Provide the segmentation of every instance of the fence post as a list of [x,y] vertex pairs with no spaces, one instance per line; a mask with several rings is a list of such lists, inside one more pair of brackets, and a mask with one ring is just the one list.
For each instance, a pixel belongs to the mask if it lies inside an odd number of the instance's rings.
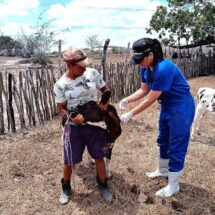
[[128,59],[130,55],[130,43],[129,41],[127,46],[126,53],[126,60],[125,58],[126,65],[128,60]]
[[12,95],[13,97],[12,88],[12,76],[14,76],[10,73],[9,72],[8,81],[8,105],[9,119],[11,127],[12,132],[16,132],[15,121],[14,112],[12,104]]
[[18,111],[20,121],[21,129],[25,127],[24,113],[23,110],[22,103],[21,99],[22,101],[21,95],[20,95],[16,86],[16,80],[14,76],[12,76],[13,84],[13,94],[15,102],[17,109],[17,113]]
[[3,135],[4,133],[4,113],[3,102],[2,98],[3,90],[3,79],[1,71],[0,73],[0,135]]
[[60,74],[63,75],[63,73],[61,69],[61,65],[62,57],[61,59],[62,55],[62,40],[59,40],[58,43],[58,65],[60,70]]
[[103,78],[106,83],[107,83],[108,79],[108,74],[106,62],[106,54],[107,50],[110,40],[111,39],[106,39],[105,42],[103,49],[102,58],[101,65],[102,63],[103,73]]

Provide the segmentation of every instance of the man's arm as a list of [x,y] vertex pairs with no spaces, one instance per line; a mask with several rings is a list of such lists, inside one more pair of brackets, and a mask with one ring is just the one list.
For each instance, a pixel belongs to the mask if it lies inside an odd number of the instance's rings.
[[59,114],[62,118],[62,124],[64,125],[68,119],[68,117],[70,117],[69,120],[71,120],[75,123],[78,124],[82,124],[84,122],[84,118],[83,115],[79,114],[78,114],[73,118],[72,119],[69,115],[69,112],[66,107],[67,107],[67,101],[66,101],[62,103],[57,103],[57,109]]
[[69,112],[66,107],[67,107],[67,101],[66,101],[62,103],[57,103],[57,107],[58,113],[61,117],[67,116],[69,113]]

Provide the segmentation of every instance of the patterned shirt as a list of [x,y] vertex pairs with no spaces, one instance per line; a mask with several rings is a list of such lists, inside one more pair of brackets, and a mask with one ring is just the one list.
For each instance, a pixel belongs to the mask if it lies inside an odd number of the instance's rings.
[[100,89],[105,86],[105,83],[98,71],[92,68],[86,68],[86,71],[82,74],[84,75],[80,76],[73,80],[66,77],[65,74],[55,83],[54,88],[55,100],[57,103],[61,103],[67,101],[67,109],[69,110],[78,106],[78,105],[82,105],[90,101],[98,101],[98,89]]

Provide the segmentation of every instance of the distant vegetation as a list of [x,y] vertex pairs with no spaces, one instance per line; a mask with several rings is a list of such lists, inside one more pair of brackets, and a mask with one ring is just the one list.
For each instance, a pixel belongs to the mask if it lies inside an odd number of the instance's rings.
[[54,38],[60,33],[67,30],[59,30],[58,32],[51,30],[53,29],[51,25],[53,20],[51,20],[44,22],[42,18],[42,16],[45,11],[44,11],[39,15],[36,27],[32,28],[33,32],[29,35],[26,34],[23,29],[21,29],[21,33],[16,37],[18,39],[15,39],[11,37],[6,35],[5,36],[3,32],[1,32],[0,39],[0,56],[20,56],[26,58],[33,58],[34,63],[39,63],[43,65],[46,65],[49,61],[48,55],[50,52],[53,46],[54,46],[59,42]]
[[[159,34],[159,38],[164,45],[169,46],[176,46],[180,47],[181,41],[183,38],[188,44],[207,45],[205,44],[215,43],[215,9],[214,0],[167,0],[168,4],[167,6],[158,6],[156,11],[151,18],[149,27],[146,29],[149,34],[154,31]],[[53,46],[54,46],[59,42],[55,39],[58,34],[68,31],[68,29],[54,31],[51,25],[52,25],[53,20],[46,21],[44,22],[42,17],[45,11],[44,11],[39,15],[36,27],[33,28],[33,33],[29,35],[26,34],[23,29],[16,39],[4,34],[4,32],[0,32],[0,56],[20,56],[26,58],[32,57],[35,63],[45,64],[49,61],[48,56]],[[88,49],[84,49],[91,54],[100,54],[102,49],[102,40],[100,39],[98,34],[94,34],[86,36],[85,42]],[[108,48],[108,52],[114,54],[121,54],[126,50],[122,47],[113,46]]]
[[150,33],[155,32],[159,33],[159,37],[165,45],[170,45],[177,44],[180,46],[181,39],[185,39],[187,43],[199,44],[200,45],[203,43],[215,43],[215,7],[214,0],[167,0],[169,6],[158,6],[156,11],[153,15],[150,21],[150,25],[146,32]]

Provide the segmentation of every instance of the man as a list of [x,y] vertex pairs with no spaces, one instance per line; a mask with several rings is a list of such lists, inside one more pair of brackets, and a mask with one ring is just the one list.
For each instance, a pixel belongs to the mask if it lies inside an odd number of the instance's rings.
[[[62,205],[68,203],[72,193],[70,182],[73,166],[81,162],[83,153],[86,145],[91,157],[95,159],[96,169],[97,173],[96,180],[105,201],[108,203],[112,201],[112,196],[110,193],[106,177],[104,161],[103,157],[106,155],[107,141],[107,131],[100,127],[86,124],[83,114],[70,115],[70,111],[80,105],[83,105],[91,101],[97,101],[97,93],[99,89],[103,93],[109,91],[97,70],[86,67],[89,65],[89,61],[83,50],[71,47],[66,50],[63,56],[65,62],[67,66],[67,71],[63,75],[56,83],[54,87],[55,99],[57,103],[57,107],[60,115],[64,121],[67,121],[64,131],[64,162],[63,177],[61,181],[63,191],[60,197],[59,201]],[[99,107],[103,110],[106,110],[108,105],[108,100],[106,104],[99,103]]]

